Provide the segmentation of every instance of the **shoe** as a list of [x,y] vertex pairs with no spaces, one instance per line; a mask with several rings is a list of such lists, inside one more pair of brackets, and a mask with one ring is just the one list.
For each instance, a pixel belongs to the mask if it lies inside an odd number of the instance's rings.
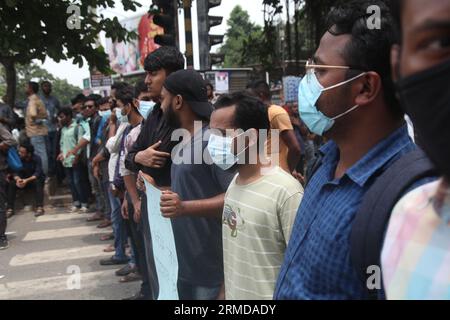
[[122,299],[125,300],[150,300],[150,297],[149,297],[145,295],[140,292],[137,293],[133,296],[126,298]]
[[100,260],[100,265],[104,266],[113,265],[120,265],[127,264],[129,261],[129,259],[119,260],[113,256],[110,258]]
[[13,209],[8,209],[6,213],[7,220],[8,219],[10,218],[15,214]]
[[121,283],[125,283],[129,282],[138,281],[142,280],[142,278],[138,272],[133,272],[123,277],[118,281]]
[[127,265],[123,267],[115,272],[116,276],[126,276],[136,271],[136,267],[129,264],[127,264]]
[[76,211],[77,213],[79,209],[81,209],[75,206],[72,206],[70,210],[70,212],[75,213]]
[[106,220],[106,218],[103,222],[98,225],[97,224],[97,228],[105,228],[111,226],[112,224],[110,220]]
[[89,213],[89,208],[85,207],[82,207],[79,212],[81,214],[85,213]]
[[44,215],[45,212],[43,208],[42,207],[38,207],[34,215],[36,217],[38,217]]
[[0,237],[0,250],[3,250],[8,248],[9,247],[9,243],[6,237],[2,237],[1,239]]

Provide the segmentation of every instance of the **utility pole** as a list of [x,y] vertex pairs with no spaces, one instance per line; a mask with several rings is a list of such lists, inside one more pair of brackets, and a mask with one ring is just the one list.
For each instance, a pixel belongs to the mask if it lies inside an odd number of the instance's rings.
[[194,68],[193,49],[192,25],[191,16],[191,12],[192,0],[183,0],[184,19],[185,25],[186,52],[185,52],[187,63],[187,68]]

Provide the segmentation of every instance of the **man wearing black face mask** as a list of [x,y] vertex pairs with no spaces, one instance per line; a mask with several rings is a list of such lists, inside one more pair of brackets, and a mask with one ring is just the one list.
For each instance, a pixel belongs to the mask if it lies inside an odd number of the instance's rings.
[[[328,30],[323,36],[314,57],[306,66],[307,72],[299,87],[299,110],[301,118],[313,133],[324,136],[330,140],[320,150],[322,155],[320,163],[310,178],[300,205],[274,295],[274,299],[311,299],[330,300],[375,298],[380,292],[373,292],[368,284],[367,266],[362,274],[356,266],[353,251],[357,244],[365,241],[353,241],[356,219],[360,214],[366,199],[383,174],[388,172],[395,162],[416,148],[408,135],[403,113],[395,98],[389,64],[390,48],[395,42],[395,34],[392,28],[392,17],[384,1],[364,0],[344,2],[331,11],[328,20]],[[380,7],[381,29],[369,29],[367,10],[372,4]],[[379,265],[380,248],[374,251],[375,261],[368,266]],[[375,236],[382,236],[385,231],[381,229]],[[367,224],[371,227],[377,219]],[[373,197],[377,199],[382,195],[378,194]]]
[[450,92],[448,87],[450,82],[450,48],[448,39],[450,38],[450,0],[410,0],[398,1],[395,12],[401,31],[400,45],[392,46],[391,59],[398,93],[402,106],[410,117],[424,149],[442,176],[441,180],[427,184],[409,193],[400,200],[392,213],[382,253],[382,261],[383,281],[388,299],[450,299],[450,158]]

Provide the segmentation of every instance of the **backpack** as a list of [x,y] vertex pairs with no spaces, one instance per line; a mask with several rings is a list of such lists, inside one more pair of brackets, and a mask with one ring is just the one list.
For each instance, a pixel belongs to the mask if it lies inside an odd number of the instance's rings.
[[[423,151],[418,147],[397,159],[383,172],[378,176],[373,184],[365,194],[353,221],[350,239],[350,257],[353,267],[361,281],[363,287],[367,289],[369,299],[377,299],[385,297],[382,288],[369,289],[367,285],[367,281],[370,274],[368,267],[373,266],[381,267],[381,253],[385,234],[391,213],[395,205],[406,192],[418,181],[424,178],[431,177],[437,177],[438,174],[430,161]],[[308,181],[321,165],[323,157],[319,156],[313,165],[307,180]]]
[[11,147],[8,149],[7,156],[7,162],[8,166],[12,171],[17,172],[21,171],[23,169],[23,165],[19,155],[16,148],[15,147]]

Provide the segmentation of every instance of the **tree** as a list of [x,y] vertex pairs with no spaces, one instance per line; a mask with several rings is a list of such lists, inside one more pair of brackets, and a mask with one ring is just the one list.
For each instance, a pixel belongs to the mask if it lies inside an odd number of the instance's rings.
[[[64,79],[60,79],[54,76],[46,70],[34,63],[27,65],[17,65],[16,68],[17,75],[16,92],[16,101],[24,101],[26,97],[24,89],[27,83],[31,79],[36,79],[40,82],[47,80],[51,82],[52,86],[52,94],[59,99],[62,106],[70,103],[70,99],[82,91],[81,88],[71,85]],[[6,93],[6,86],[2,81],[5,77],[5,73],[4,68],[0,68],[0,98]]]
[[[33,59],[44,61],[47,55],[57,62],[73,58],[73,62],[81,67],[85,58],[91,68],[107,73],[109,72],[108,57],[103,47],[99,45],[98,36],[101,31],[114,41],[125,41],[137,38],[137,33],[127,31],[120,24],[116,16],[112,19],[106,18],[102,14],[97,15],[95,9],[99,7],[106,8],[114,8],[115,4],[113,0],[80,0],[76,2],[80,15],[77,17],[77,10],[67,12],[73,1],[67,0],[42,0],[38,1],[20,0],[0,0],[0,24],[2,28],[0,40],[0,63],[4,66],[7,89],[8,101],[15,101],[16,89],[16,64],[29,65]],[[133,0],[121,0],[124,9],[134,11],[142,5]],[[76,23],[77,19],[80,23],[79,28]]]
[[225,67],[237,67],[259,63],[257,55],[244,55],[245,47],[250,43],[254,42],[262,36],[262,31],[261,27],[251,23],[249,15],[241,6],[237,5],[232,11],[227,22],[228,28],[226,34],[226,40],[224,44],[220,49],[220,53],[225,55],[225,59],[223,65]]

